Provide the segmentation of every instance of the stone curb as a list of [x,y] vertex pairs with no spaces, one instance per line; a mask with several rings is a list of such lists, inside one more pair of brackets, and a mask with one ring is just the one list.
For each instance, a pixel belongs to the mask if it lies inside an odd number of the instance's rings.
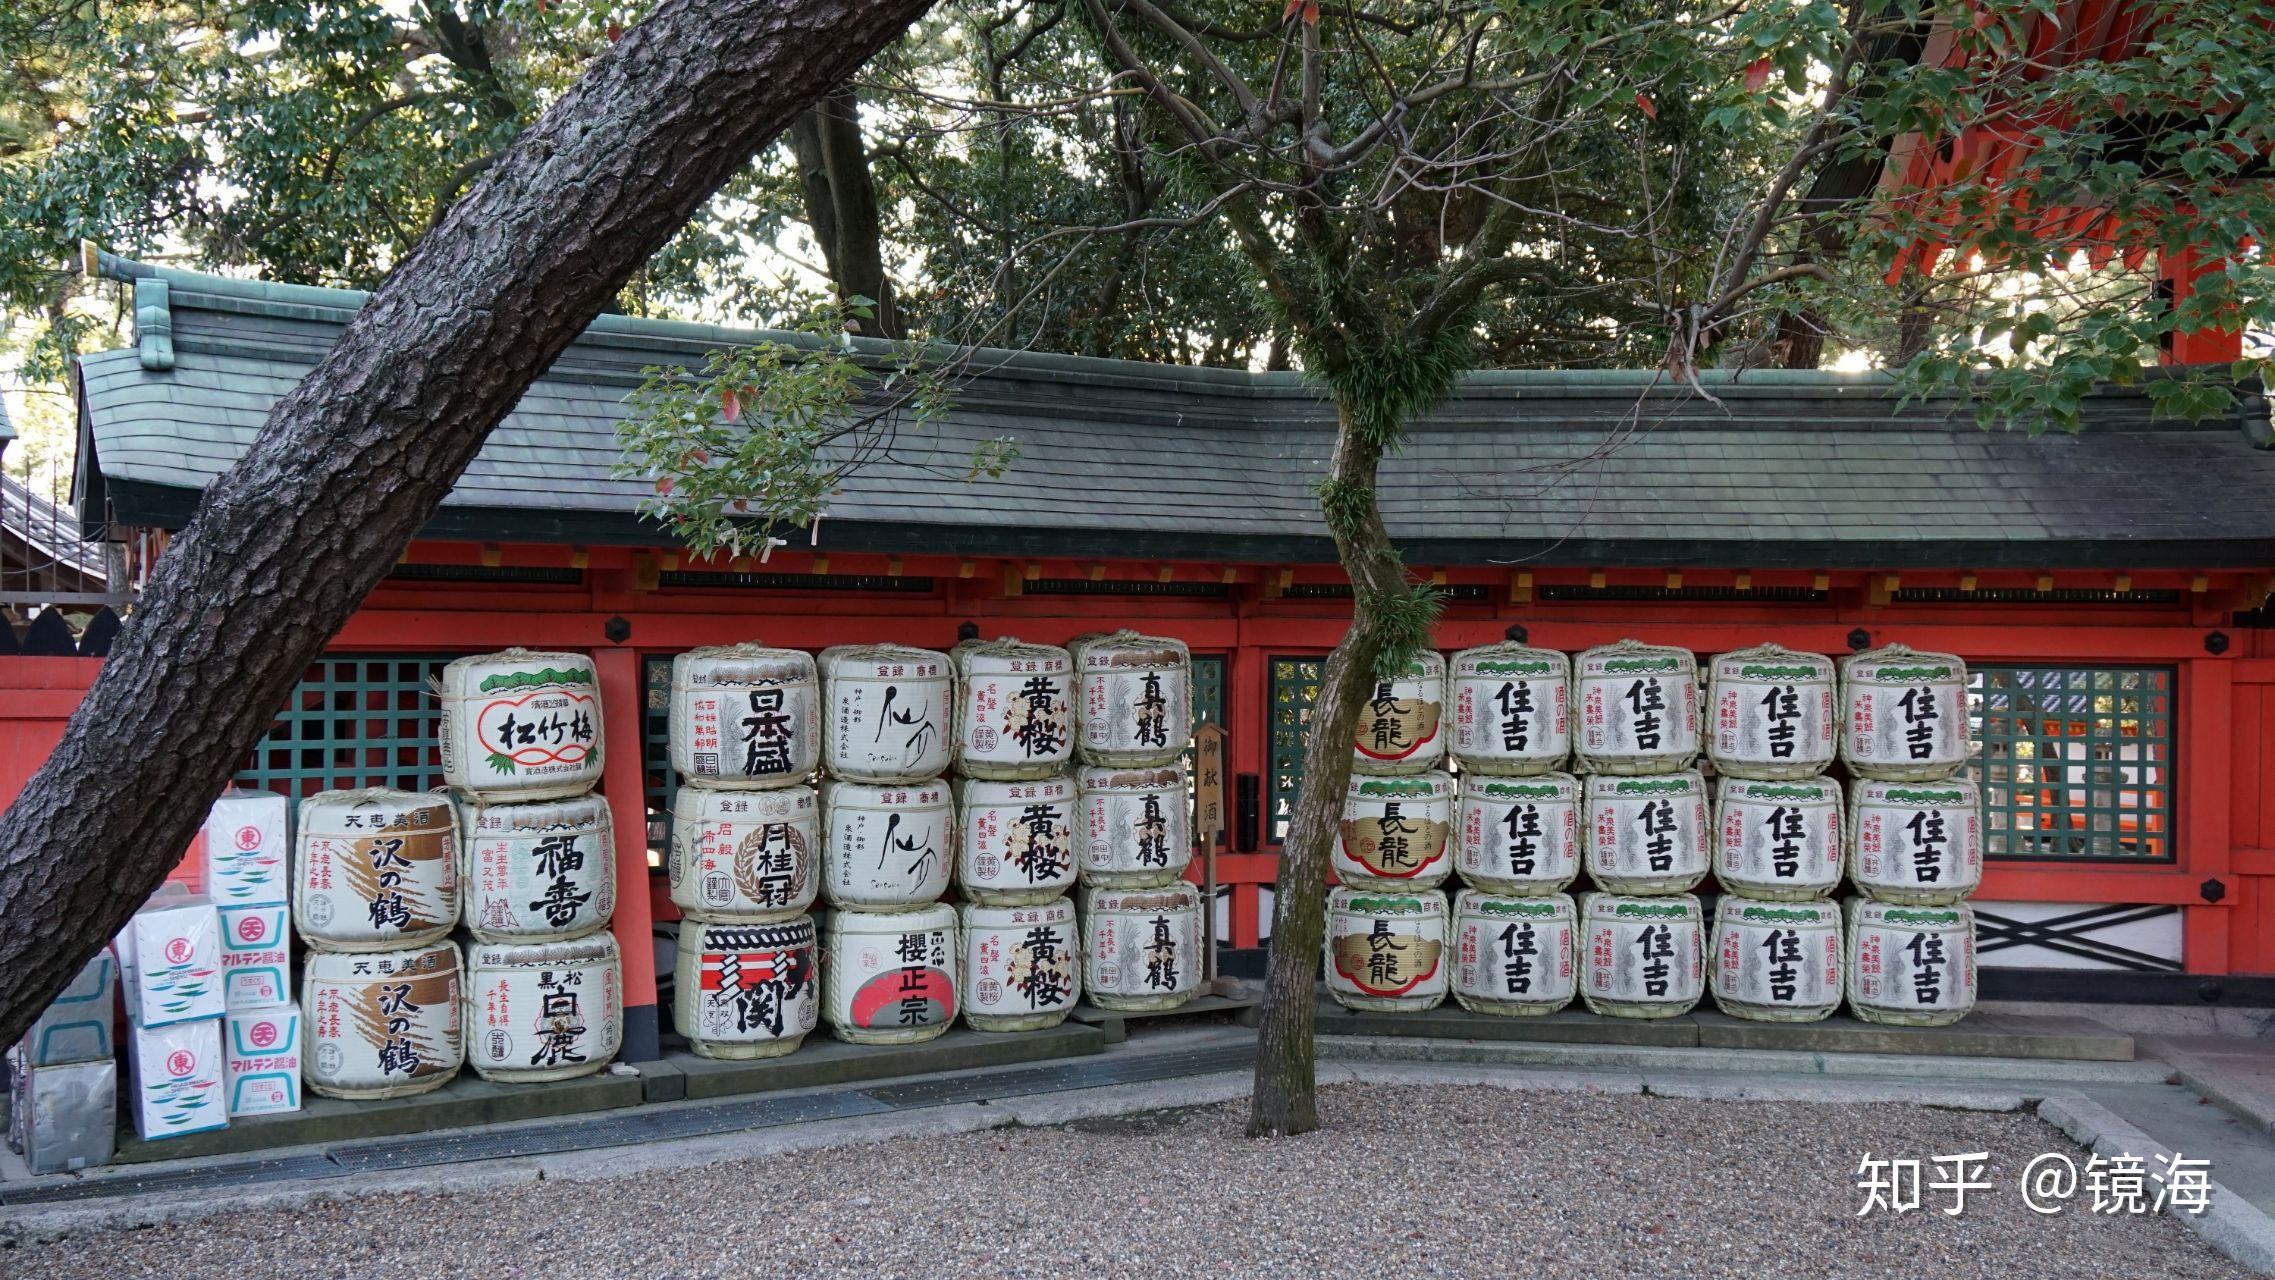
[[1890,1055],[1764,1050],[1743,1050],[1515,1041],[1449,1040],[1375,1036],[1322,1035],[1317,1039],[1321,1060],[1463,1063],[1587,1071],[1716,1072],[1754,1076],[1773,1073],[1824,1078],[1917,1079],[1927,1084],[1961,1081],[1973,1084],[2006,1083],[2017,1089],[2045,1082],[2104,1083],[2165,1083],[2174,1074],[2168,1064],[2146,1059],[2129,1062],[2064,1061],[1978,1057],[1919,1058]]
[[[2128,1154],[2139,1157],[2150,1169],[2176,1153],[2098,1102],[2071,1090],[2054,1090],[2038,1104],[2038,1115],[2096,1154],[2108,1157]],[[2211,1181],[2210,1208],[2199,1214],[2171,1214],[2225,1256],[2262,1274],[2275,1274],[2275,1220],[2216,1180]]]

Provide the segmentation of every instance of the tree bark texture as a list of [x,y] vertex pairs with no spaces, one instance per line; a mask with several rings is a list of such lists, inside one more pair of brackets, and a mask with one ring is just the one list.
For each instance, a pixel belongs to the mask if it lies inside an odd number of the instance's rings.
[[835,90],[796,121],[789,136],[799,168],[808,217],[839,298],[866,297],[873,300],[872,317],[861,326],[871,336],[899,339],[906,336],[906,326],[884,267],[880,205],[860,125],[857,93],[849,85]]
[[205,813],[308,665],[395,561],[504,415],[625,282],[754,152],[922,13],[931,0],[663,0],[502,156],[371,297],[320,365],[275,407],[247,455],[211,487],[164,557],[100,675],[51,756],[0,821],[0,1042],[10,1042],[161,881],[198,830]]

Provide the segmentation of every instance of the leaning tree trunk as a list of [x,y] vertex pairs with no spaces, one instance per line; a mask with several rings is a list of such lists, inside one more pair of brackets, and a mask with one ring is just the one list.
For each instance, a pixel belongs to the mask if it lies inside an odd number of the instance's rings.
[[496,424],[632,275],[757,149],[920,15],[931,0],[663,0],[514,144],[365,305],[321,364],[275,407],[248,454],[208,490],[187,530],[173,542],[59,745],[0,822],[0,1042],[9,1042],[157,886],[196,832],[206,811],[306,667],[408,545]]

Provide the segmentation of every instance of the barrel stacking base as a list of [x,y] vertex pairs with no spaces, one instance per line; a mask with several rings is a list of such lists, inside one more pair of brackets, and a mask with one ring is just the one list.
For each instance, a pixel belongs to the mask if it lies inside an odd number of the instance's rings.
[[964,1014],[963,1021],[971,1030],[995,1033],[1018,1033],[1050,1029],[1063,1023],[1071,1012],[1068,1008],[1050,1013],[1013,1016],[999,1016]]
[[930,1026],[911,1029],[874,1030],[829,1024],[829,1031],[834,1038],[847,1043],[865,1046],[893,1046],[919,1044],[937,1039],[947,1031],[950,1024],[941,1023]]
[[738,1042],[716,1041],[691,1042],[689,1048],[699,1057],[723,1061],[752,1061],[785,1056],[796,1051],[808,1037],[809,1033],[797,1037],[755,1042]]
[[1570,1005],[1571,999],[1552,1004],[1519,1004],[1483,1001],[1457,993],[1453,996],[1462,1009],[1472,1013],[1498,1017],[1541,1017],[1559,1012]]

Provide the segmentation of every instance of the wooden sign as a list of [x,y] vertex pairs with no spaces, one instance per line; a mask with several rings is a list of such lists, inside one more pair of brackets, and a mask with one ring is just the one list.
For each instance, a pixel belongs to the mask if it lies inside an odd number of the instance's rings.
[[1195,837],[1203,851],[1212,851],[1219,847],[1226,830],[1225,748],[1226,732],[1222,726],[1212,721],[1203,723],[1195,730],[1194,747]]

